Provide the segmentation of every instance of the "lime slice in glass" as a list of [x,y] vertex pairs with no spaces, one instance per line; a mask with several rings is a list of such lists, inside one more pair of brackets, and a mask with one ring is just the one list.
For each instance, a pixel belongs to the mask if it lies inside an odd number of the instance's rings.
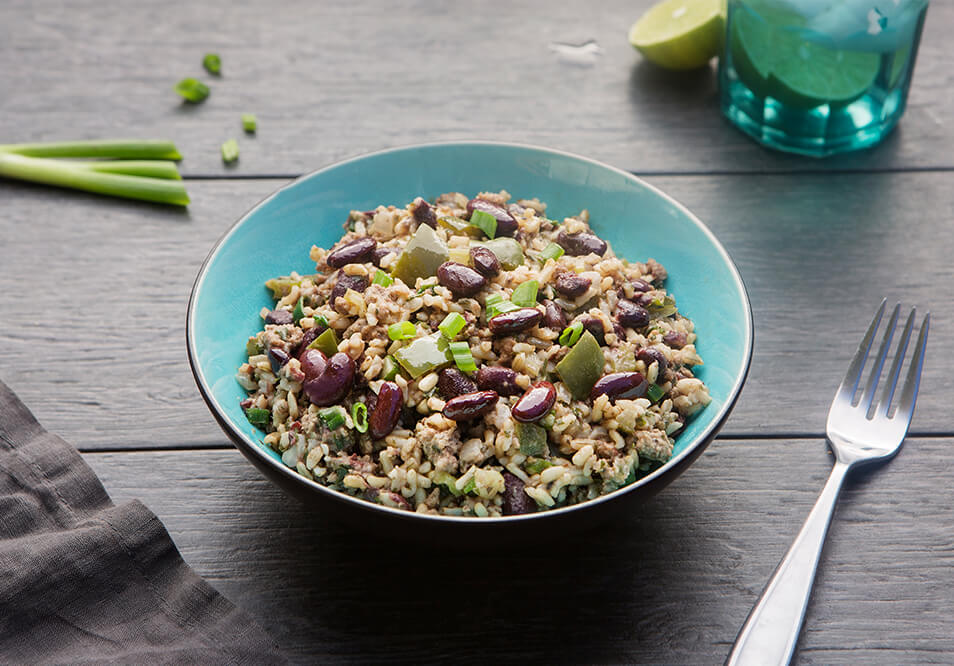
[[838,50],[807,38],[808,33],[803,29],[804,18],[777,6],[759,5],[756,13],[743,5],[732,17],[730,49],[736,71],[742,81],[757,95],[774,97],[785,104],[801,108],[812,108],[826,103],[835,106],[846,105],[864,94],[874,82],[880,68],[880,56],[874,53]]
[[724,30],[725,0],[664,0],[651,8],[631,26],[628,35],[630,44],[652,62],[664,68],[679,70],[693,69],[707,64],[711,58],[718,55],[721,50]]

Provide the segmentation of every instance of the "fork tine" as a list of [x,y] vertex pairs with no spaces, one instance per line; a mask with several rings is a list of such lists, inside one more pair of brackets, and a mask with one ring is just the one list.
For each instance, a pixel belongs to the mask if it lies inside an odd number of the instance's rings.
[[850,364],[846,375],[839,388],[837,395],[846,397],[850,400],[853,396],[860,380],[862,370],[868,354],[872,340],[878,327],[885,308],[887,299],[883,299],[879,308],[857,351]]
[[896,326],[900,310],[900,303],[898,303],[893,311],[882,341],[879,351],[877,359],[872,368],[862,397],[858,405],[867,413],[870,412],[873,399],[875,395],[885,360]]
[[900,416],[907,421],[905,428],[909,425],[913,415],[915,403],[918,391],[921,372],[928,334],[930,313],[927,313],[923,321],[918,338],[916,351],[909,368],[900,400],[895,416]]
[[899,341],[898,346],[881,399],[875,411],[880,416],[887,416],[896,389],[899,376],[910,338],[916,313],[916,308],[912,308],[908,317]]

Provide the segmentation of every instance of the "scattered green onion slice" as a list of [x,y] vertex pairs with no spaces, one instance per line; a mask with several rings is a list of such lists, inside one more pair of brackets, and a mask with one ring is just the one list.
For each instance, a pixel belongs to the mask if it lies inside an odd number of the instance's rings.
[[223,162],[227,163],[233,163],[239,158],[239,147],[237,141],[234,139],[229,139],[222,144],[221,149]]
[[380,269],[377,269],[373,279],[372,284],[383,286],[389,286],[393,284],[394,280],[386,273]]
[[417,332],[414,324],[409,321],[404,321],[389,325],[387,331],[388,335],[391,340],[403,340],[415,337]]
[[657,402],[665,395],[665,391],[661,387],[654,383],[650,384],[647,390],[647,396],[653,403]]
[[221,59],[219,55],[214,53],[207,53],[203,59],[203,66],[209,73],[217,75],[221,73]]
[[583,326],[581,322],[575,322],[563,330],[559,336],[558,341],[561,345],[568,346],[573,346],[581,337],[583,330]]
[[511,311],[518,309],[518,306],[502,297],[499,293],[488,296],[485,302],[486,316],[488,320],[499,314]]
[[246,410],[246,416],[251,424],[257,427],[263,428],[271,421],[271,411],[266,409],[258,408],[250,408]]
[[538,289],[538,284],[537,280],[529,280],[517,286],[514,290],[511,297],[511,303],[517,306],[524,307],[531,307],[536,305],[536,301]]
[[368,429],[369,425],[368,420],[368,409],[365,403],[361,402],[355,402],[352,406],[351,414],[355,429],[360,433],[365,433]]
[[479,229],[491,240],[495,237],[497,226],[497,221],[494,216],[484,211],[474,210],[470,219],[470,225]]
[[558,259],[565,254],[565,250],[561,246],[552,242],[541,252],[541,257],[545,263],[549,259]]
[[298,325],[304,316],[303,307],[303,297],[300,297],[293,311],[293,320],[296,325]]
[[339,406],[333,406],[319,412],[320,417],[329,430],[334,430],[346,423],[346,419],[344,409]]
[[467,321],[461,314],[454,312],[450,312],[443,320],[438,327],[442,334],[451,341],[465,326]]
[[177,83],[174,87],[175,92],[189,102],[194,103],[198,103],[203,101],[210,95],[210,89],[203,83],[193,78],[184,78]]
[[464,487],[460,491],[461,494],[467,494],[473,492],[476,488],[476,480],[472,477]]
[[477,367],[470,350],[469,343],[465,341],[459,342],[451,342],[449,346],[453,359],[458,369],[464,372],[471,372],[476,371]]
[[250,113],[245,113],[241,115],[241,120],[244,131],[248,133],[255,133],[257,130],[257,119],[255,115]]
[[329,323],[326,317],[320,314],[316,314],[312,316],[314,320],[317,325],[325,327],[329,327]]

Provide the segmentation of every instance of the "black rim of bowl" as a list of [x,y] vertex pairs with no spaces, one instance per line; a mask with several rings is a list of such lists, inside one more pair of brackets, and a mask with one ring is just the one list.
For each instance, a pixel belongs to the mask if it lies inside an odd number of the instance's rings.
[[[746,287],[734,261],[711,230],[687,208],[667,194],[631,173],[596,160],[564,151],[527,144],[496,141],[449,141],[407,145],[376,151],[345,159],[299,176],[262,199],[231,225],[217,241],[204,261],[193,284],[186,317],[186,338],[189,363],[201,395],[218,423],[235,445],[285,476],[290,482],[323,494],[329,499],[399,519],[445,523],[484,524],[519,523],[576,513],[619,498],[655,483],[677,471],[681,472],[687,459],[699,455],[721,429],[735,405],[749,372],[754,345],[754,325],[751,305]],[[742,295],[746,313],[745,332],[746,341],[743,367],[718,415],[684,450],[647,476],[605,495],[573,505],[521,515],[484,518],[425,514],[389,507],[338,491],[308,479],[272,457],[258,444],[236,428],[213,397],[197,361],[197,352],[193,335],[196,297],[205,278],[211,262],[231,235],[258,210],[283,191],[324,172],[354,162],[390,153],[431,148],[450,148],[455,146],[464,148],[483,146],[523,149],[569,158],[610,170],[638,183],[680,210],[710,239],[729,267]]]

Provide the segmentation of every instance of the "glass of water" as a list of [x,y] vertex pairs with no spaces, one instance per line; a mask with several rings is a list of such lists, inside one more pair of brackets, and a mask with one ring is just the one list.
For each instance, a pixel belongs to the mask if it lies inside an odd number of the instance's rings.
[[929,0],[728,0],[726,41],[719,74],[722,112],[738,127],[764,145],[782,150],[820,157],[875,145],[892,130],[903,113]]

